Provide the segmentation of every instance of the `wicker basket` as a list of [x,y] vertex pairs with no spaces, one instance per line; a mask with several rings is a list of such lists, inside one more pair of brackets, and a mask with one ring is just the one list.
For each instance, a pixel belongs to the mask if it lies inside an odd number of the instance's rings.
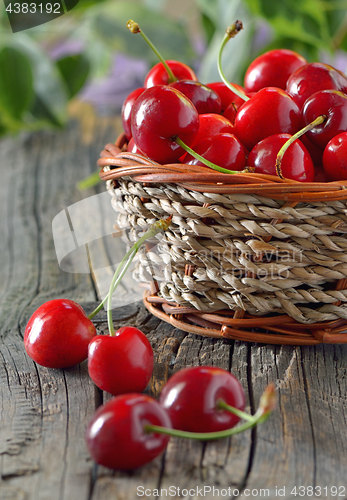
[[118,226],[131,227],[129,240],[138,240],[140,233],[156,220],[173,215],[172,225],[165,234],[165,248],[157,256],[164,270],[164,280],[156,278],[157,262],[150,262],[145,251],[138,260],[137,279],[150,283],[143,302],[152,314],[185,331],[206,336],[275,344],[306,345],[324,343],[347,343],[347,181],[324,183],[300,183],[293,181],[284,181],[277,177],[252,173],[236,175],[223,174],[203,167],[178,164],[160,165],[139,155],[126,152],[126,141],[123,134],[115,143],[106,145],[98,162],[101,168],[100,177],[106,181],[113,198],[112,202],[119,215]]

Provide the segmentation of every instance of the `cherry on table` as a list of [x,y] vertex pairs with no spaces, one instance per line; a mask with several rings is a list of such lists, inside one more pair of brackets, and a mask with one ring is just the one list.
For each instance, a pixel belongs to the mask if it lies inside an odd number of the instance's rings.
[[88,371],[91,378],[97,387],[113,395],[117,395],[132,392],[142,392],[146,387],[152,375],[154,360],[153,350],[149,341],[145,334],[135,327],[127,326],[119,329],[114,336],[104,335],[99,335],[93,338],[88,347]]
[[288,78],[297,69],[307,63],[306,59],[296,52],[286,49],[275,49],[266,52],[253,60],[246,71],[244,81],[244,87],[246,92],[256,92],[265,87],[277,87],[285,90]]
[[193,432],[214,432],[231,428],[239,422],[240,418],[232,413],[218,407],[220,400],[229,405],[243,411],[245,406],[245,394],[239,381],[229,372],[220,368],[208,366],[197,366],[183,369],[175,373],[164,386],[160,395],[159,402],[167,411],[171,419],[173,428]]
[[164,85],[158,85],[147,89],[138,97],[134,104],[132,114],[132,135],[137,146],[141,150],[151,159],[160,163],[168,163],[176,161],[184,154],[184,149],[175,142],[175,138],[178,137],[189,146],[194,140],[198,132],[199,126],[199,116],[197,110],[189,99],[177,90],[170,86]]
[[[144,82],[144,87],[148,88],[152,87],[156,85],[166,85],[170,83],[168,74],[162,62],[160,62],[153,66],[150,70],[146,76]],[[181,62],[174,60],[166,60],[167,65],[169,66],[177,80],[190,80],[197,81],[197,78],[193,70],[187,65]]]
[[86,431],[86,442],[88,450],[95,462],[108,468],[125,471],[132,470],[144,465],[152,460],[165,450],[170,437],[166,435],[153,432],[146,432],[143,427],[149,424],[161,426],[167,428],[171,428],[171,422],[167,412],[157,401],[146,395],[133,393],[121,395],[112,399],[98,409],[91,420]]
[[[277,155],[283,145],[291,138],[291,134],[277,134],[265,138],[256,145],[250,152],[247,161],[248,166],[254,168],[256,173],[273,175],[277,175],[276,170],[276,161]],[[314,166],[309,153],[301,141],[297,139],[293,144],[291,144],[285,153],[281,162],[281,167],[283,178],[291,179],[302,182],[312,182],[314,179]]]
[[66,299],[54,299],[45,303],[38,308],[31,317],[26,327],[24,337],[24,343],[27,354],[36,362],[43,366],[51,368],[65,368],[73,366],[82,362],[87,358],[89,342],[95,337],[96,333],[95,327],[92,322],[86,315],[82,307],[74,301]]

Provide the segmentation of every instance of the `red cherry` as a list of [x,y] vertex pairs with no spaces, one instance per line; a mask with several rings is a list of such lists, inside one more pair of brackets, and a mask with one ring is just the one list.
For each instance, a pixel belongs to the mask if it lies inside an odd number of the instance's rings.
[[316,166],[315,164],[315,173],[314,182],[329,182],[329,179],[322,165]]
[[43,366],[51,368],[64,368],[73,366],[82,362],[87,358],[88,348],[89,343],[97,333],[92,322],[86,315],[82,307],[74,301],[66,299],[55,299],[45,303],[37,309],[31,317],[26,327],[24,337],[24,343],[27,354],[36,362]]
[[199,115],[199,120],[200,124],[198,133],[193,143],[196,144],[206,138],[214,136],[221,133],[226,133],[230,134],[234,133],[234,127],[232,123],[224,116],[212,113],[208,113]]
[[142,93],[145,89],[141,87],[141,88],[136,89],[129,94],[125,100],[122,107],[121,114],[122,121],[124,133],[129,141],[132,136],[131,131],[131,113],[133,105],[136,100]]
[[288,94],[284,90],[273,87],[268,87],[260,90],[241,106],[235,118],[235,134],[249,151],[259,142],[266,137],[275,134],[284,133],[293,134],[299,130],[300,124],[300,111],[298,107]]
[[331,89],[336,90],[340,90],[343,92],[347,92],[347,77],[333,67],[323,63],[315,62],[299,67],[288,79],[286,89],[288,93],[298,105],[301,108],[307,99],[317,91]]
[[[300,137],[300,140],[304,145],[308,151],[316,168],[317,165],[322,165],[322,160],[323,150],[317,146],[312,143],[305,134]],[[302,127],[300,128],[303,128],[303,124]]]
[[323,149],[332,137],[342,132],[347,131],[347,95],[339,91],[333,90],[324,90],[317,92],[309,97],[306,101],[302,109],[302,114],[304,125],[307,125],[319,116],[323,115],[327,117],[322,124],[316,126],[307,132],[306,134],[310,141],[317,146]]
[[[221,133],[225,133],[234,134],[234,127],[228,119],[221,115],[213,113],[208,113],[204,114],[199,114],[199,128],[198,133],[193,142],[191,146],[194,150],[195,145],[202,141],[206,138],[214,136]],[[180,159],[183,164],[188,153],[185,153]]]
[[[255,172],[272,175],[277,175],[276,170],[276,158],[279,151],[291,136],[288,134],[278,134],[267,137],[260,142],[250,151],[247,162],[249,166],[255,168]],[[312,182],[314,179],[314,166],[311,158],[307,150],[300,140],[296,140],[287,150],[284,155],[281,164],[281,168],[283,177],[296,180],[302,182]]]
[[[222,112],[233,102],[237,110],[245,101],[227,87],[224,82],[213,82],[206,85],[216,92],[220,96],[222,104]],[[233,83],[236,88],[242,92],[245,92],[244,88],[240,85]]]
[[307,63],[306,59],[299,54],[291,50],[285,49],[275,49],[267,52],[254,59],[246,71],[244,82],[245,92],[256,92],[265,87],[277,87],[282,89],[286,89],[286,84],[289,77],[295,70]]
[[[144,87],[148,88],[152,87],[156,85],[166,85],[170,83],[168,74],[163,64],[160,62],[153,66],[147,75],[144,82]],[[197,81],[197,78],[193,70],[187,65],[181,62],[173,60],[167,60],[166,62],[171,69],[175,77],[179,80],[192,80]]]
[[[229,170],[240,171],[244,169],[246,165],[246,161],[245,148],[233,134],[223,133],[211,137],[207,137],[197,144],[194,145],[194,151],[207,160]],[[184,159],[185,164],[205,166],[203,163],[189,154],[188,153]]]
[[139,154],[143,156],[146,156],[137,146],[134,141],[132,137],[129,141],[127,148],[127,151],[130,152]]
[[181,80],[176,82],[171,83],[170,86],[177,89],[190,99],[196,108],[199,114],[210,113],[221,113],[221,99],[219,95],[210,88],[206,86],[199,82],[190,80]]
[[329,180],[335,181],[342,180],[347,180],[347,132],[344,132],[337,135],[330,140],[326,146],[323,153],[323,165],[324,171],[327,176]]
[[152,375],[154,359],[152,347],[146,336],[138,328],[126,326],[121,328],[117,331],[115,336],[99,335],[93,338],[89,345],[88,352],[88,368],[89,374],[95,385],[101,389],[114,395],[123,394],[129,392],[142,392],[146,387]]
[[98,409],[90,422],[86,431],[86,443],[90,454],[95,462],[108,468],[125,471],[137,468],[149,462],[159,455],[166,447],[170,436],[143,430],[146,424],[158,425],[171,428],[170,419],[165,409],[155,400],[146,395],[138,394],[125,394],[112,399]]
[[238,111],[234,103],[232,102],[225,110],[223,114],[224,117],[226,118],[233,124],[235,123],[235,119]]
[[172,422],[173,427],[177,429],[195,432],[213,432],[231,428],[239,422],[239,417],[225,410],[218,409],[218,402],[222,400],[229,405],[243,411],[245,406],[245,397],[243,389],[240,383],[231,373],[219,368],[208,366],[199,366],[181,370],[173,375],[164,386],[160,395],[159,402],[167,410]]
[[183,155],[184,151],[174,140],[177,136],[189,146],[194,140],[199,128],[199,116],[194,106],[190,100],[180,92],[172,87],[163,85],[159,85],[146,89],[138,98],[134,104],[132,114],[132,134],[136,145],[150,158],[160,163],[167,163],[176,161]]

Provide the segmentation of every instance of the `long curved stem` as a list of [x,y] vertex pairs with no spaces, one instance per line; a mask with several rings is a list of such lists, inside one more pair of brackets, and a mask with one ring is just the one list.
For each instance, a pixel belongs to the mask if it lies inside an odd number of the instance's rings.
[[281,165],[283,157],[285,153],[290,146],[292,144],[303,135],[310,130],[323,123],[327,119],[327,115],[320,115],[314,120],[296,133],[286,141],[279,151],[276,158],[276,163],[275,163],[277,175],[282,179],[284,179],[282,172]]
[[177,79],[173,73],[171,69],[159,51],[146,35],[140,28],[138,24],[132,20],[127,21],[127,28],[133,33],[140,33],[143,38],[157,56],[161,62],[164,66],[169,78],[169,83],[171,83],[177,81]]
[[190,154],[196,159],[200,161],[205,165],[213,169],[222,173],[233,174],[239,174],[242,172],[238,171],[234,171],[226,169],[215,164],[206,159],[197,153],[187,145],[177,136],[174,141],[183,148],[186,152]]
[[154,432],[168,435],[170,436],[196,440],[205,441],[215,440],[225,438],[245,431],[256,426],[256,425],[265,421],[269,416],[275,407],[275,386],[271,383],[266,388],[261,397],[258,409],[254,415],[249,415],[245,423],[232,428],[221,431],[201,433],[185,431],[174,429],[148,424],[143,427],[146,433]]
[[111,337],[115,334],[113,325],[111,303],[113,294],[126,272],[143,242],[159,233],[168,229],[171,223],[172,215],[166,219],[160,220],[153,224],[138,241],[134,243],[134,244],[122,259],[116,270],[112,279],[109,291],[106,296],[93,312],[88,315],[88,318],[91,319],[102,309],[107,301],[107,316],[109,329]]
[[226,79],[224,72],[222,68],[222,54],[225,46],[230,39],[235,37],[238,32],[242,29],[242,24],[240,21],[236,21],[236,22],[229,26],[227,29],[221,44],[218,55],[218,62],[217,62],[219,74],[224,84],[233,92],[246,102],[250,98],[243,92],[238,89],[231,83]]

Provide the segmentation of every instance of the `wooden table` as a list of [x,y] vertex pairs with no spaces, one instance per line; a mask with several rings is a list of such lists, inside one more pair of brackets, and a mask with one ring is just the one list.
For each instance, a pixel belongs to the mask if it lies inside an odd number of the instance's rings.
[[[75,188],[76,182],[92,172],[102,146],[118,135],[107,120],[88,130],[92,141],[84,140],[78,123],[72,123],[64,132],[43,132],[0,140],[0,233],[1,358],[0,365],[0,500],[118,500],[144,498],[237,498],[237,492],[248,498],[316,498],[347,498],[347,345],[322,345],[310,347],[263,345],[198,337],[178,330],[149,315],[140,301],[113,310],[116,327],[127,324],[136,325],[148,335],[155,352],[155,366],[153,378],[146,392],[157,398],[164,383],[173,372],[191,365],[213,365],[229,370],[239,378],[247,394],[247,412],[255,412],[261,392],[269,382],[275,381],[278,397],[277,408],[267,422],[255,429],[225,440],[203,444],[175,438],[171,440],[165,454],[143,468],[131,473],[114,472],[93,464],[85,447],[84,430],[96,408],[110,397],[95,388],[88,375],[86,362],[71,369],[53,370],[36,365],[25,353],[22,339],[26,323],[36,308],[49,299],[63,297],[74,299],[90,311],[99,299],[92,274],[63,272],[59,267],[52,238],[52,221],[57,214],[72,204],[97,192],[93,189],[82,194]],[[109,240],[99,238],[90,251],[92,259],[110,259]],[[95,318],[98,330],[105,330],[105,313]],[[102,214],[95,214],[96,224],[102,223]]]

